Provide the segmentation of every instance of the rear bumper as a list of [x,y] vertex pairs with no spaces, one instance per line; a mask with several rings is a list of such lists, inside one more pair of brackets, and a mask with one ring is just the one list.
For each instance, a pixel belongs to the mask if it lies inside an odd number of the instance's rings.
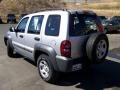
[[60,72],[73,72],[79,70],[83,69],[82,68],[82,58],[80,59],[81,58],[77,59],[74,59],[61,57],[56,57],[56,60],[58,68]]

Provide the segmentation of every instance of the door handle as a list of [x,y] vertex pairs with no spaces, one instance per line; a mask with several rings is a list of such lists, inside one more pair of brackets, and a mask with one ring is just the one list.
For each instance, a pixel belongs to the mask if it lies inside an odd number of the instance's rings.
[[40,38],[39,37],[35,37],[34,40],[39,41],[40,41]]
[[18,36],[21,38],[23,38],[23,35]]

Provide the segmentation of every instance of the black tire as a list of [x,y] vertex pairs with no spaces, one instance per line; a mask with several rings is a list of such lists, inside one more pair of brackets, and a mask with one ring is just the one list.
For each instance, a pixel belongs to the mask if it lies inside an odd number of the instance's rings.
[[[109,45],[108,39],[106,35],[107,34],[101,33],[95,33],[91,35],[88,40],[86,46],[86,53],[88,58],[91,63],[100,63],[104,61],[105,61],[105,57],[107,56]],[[100,50],[100,47],[104,48],[106,50],[104,51]],[[100,44],[102,41],[103,45],[100,46]],[[98,53],[100,52],[101,56],[100,58],[100,55]]]
[[[56,79],[57,80],[59,76],[57,71],[55,71],[50,61],[49,60],[49,56],[43,54],[41,55],[40,55],[37,61],[37,65],[39,74],[44,81],[51,83],[56,83]],[[40,62],[41,64],[44,60],[46,62],[49,69],[48,75],[49,76],[45,78],[42,74],[42,72],[40,70]],[[42,69],[42,66],[41,67]]]
[[14,50],[11,46],[8,40],[7,41],[7,55],[10,57],[14,57]]

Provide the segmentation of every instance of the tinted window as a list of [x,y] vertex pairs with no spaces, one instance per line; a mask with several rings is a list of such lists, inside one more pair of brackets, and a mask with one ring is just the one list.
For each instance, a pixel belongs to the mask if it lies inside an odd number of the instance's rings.
[[28,17],[23,19],[22,20],[19,24],[17,28],[17,32],[19,32],[24,33],[25,31],[26,25],[29,18]]
[[15,17],[15,15],[13,14],[8,14],[8,17]]
[[97,18],[95,15],[91,15],[79,14],[75,14],[71,15],[71,16],[70,20],[71,19],[70,23],[71,21],[70,26],[70,33],[69,31],[70,35],[71,36],[76,36],[85,35],[95,32],[97,32],[97,24],[95,23],[98,23]]
[[28,29],[28,33],[35,34],[39,34],[40,32],[43,19],[44,16],[36,16],[32,17],[32,18],[29,25]]
[[116,23],[120,24],[120,16],[115,16],[110,19],[112,21],[118,22]]
[[110,21],[110,24],[115,25],[119,25],[119,22],[117,21]]
[[58,36],[59,35],[60,23],[61,16],[59,15],[51,15],[48,17],[47,26],[46,24],[45,34],[51,36]]

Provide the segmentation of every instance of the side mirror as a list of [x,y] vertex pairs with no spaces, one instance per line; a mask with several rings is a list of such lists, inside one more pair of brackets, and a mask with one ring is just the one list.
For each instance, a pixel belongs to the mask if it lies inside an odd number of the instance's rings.
[[9,30],[11,32],[15,32],[15,28],[14,27],[10,27]]

